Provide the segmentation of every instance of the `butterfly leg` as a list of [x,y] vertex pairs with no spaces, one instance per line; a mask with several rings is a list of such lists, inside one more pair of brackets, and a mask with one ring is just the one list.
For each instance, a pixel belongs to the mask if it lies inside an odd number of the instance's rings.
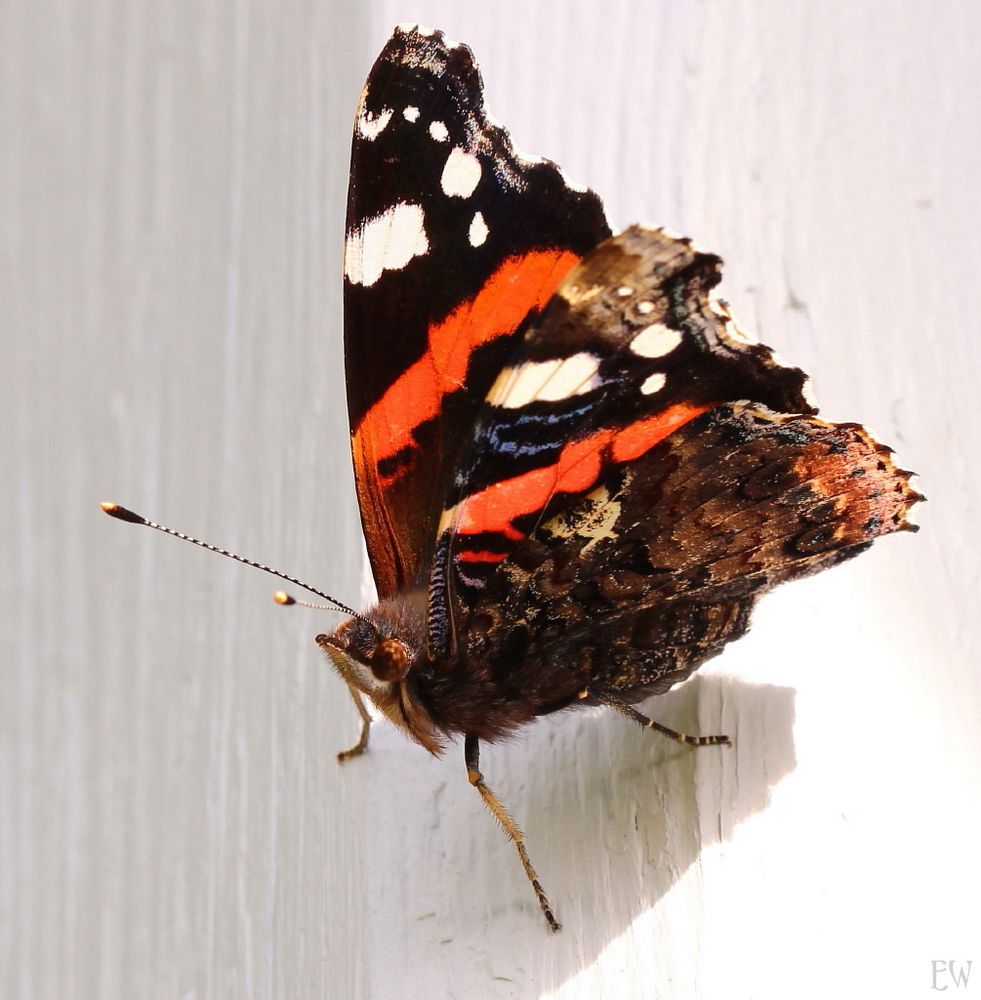
[[731,747],[732,743],[731,739],[725,735],[691,736],[675,731],[652,720],[621,700],[612,695],[599,693],[586,690],[580,693],[580,698],[591,697],[596,701],[612,709],[627,718],[646,728],[655,730],[672,739],[692,747],[723,745]]
[[488,788],[479,769],[479,740],[468,734],[465,739],[465,759],[469,781],[479,792],[486,806],[516,847],[526,875],[536,894],[540,906],[551,930],[556,933],[561,927],[553,913],[552,907],[532,865],[524,843],[524,835],[493,792]]
[[354,687],[348,685],[349,692],[361,718],[361,731],[357,743],[348,749],[337,753],[337,760],[342,763],[353,757],[361,754],[367,749],[370,728],[372,720],[361,695]]

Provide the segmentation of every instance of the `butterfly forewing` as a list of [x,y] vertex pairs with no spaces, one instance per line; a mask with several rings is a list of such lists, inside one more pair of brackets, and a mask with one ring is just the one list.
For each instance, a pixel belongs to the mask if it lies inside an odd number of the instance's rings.
[[428,579],[439,519],[462,446],[470,436],[478,410],[527,319],[543,307],[571,267],[610,233],[596,194],[570,187],[552,162],[520,158],[505,131],[486,116],[480,75],[466,46],[449,43],[441,33],[398,28],[368,76],[355,124],[348,203],[344,292],[347,387],[357,488],[369,553],[381,597]]

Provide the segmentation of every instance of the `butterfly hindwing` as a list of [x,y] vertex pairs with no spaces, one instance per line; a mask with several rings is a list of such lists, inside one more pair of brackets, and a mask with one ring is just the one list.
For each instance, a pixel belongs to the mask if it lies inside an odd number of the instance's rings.
[[468,47],[448,42],[441,33],[400,27],[383,50],[365,84],[354,132],[347,220],[344,293],[347,389],[357,490],[369,553],[380,597],[426,580],[434,549],[438,521],[463,442],[522,325],[546,303],[569,269],[610,233],[597,195],[571,187],[552,162],[525,159],[514,151],[507,133],[485,114],[481,80]]
[[[461,643],[469,656],[510,670],[506,665],[521,661],[523,671],[567,679],[552,692],[568,696],[585,687],[639,698],[662,691],[687,676],[701,661],[744,632],[755,597],[775,584],[819,570],[858,553],[879,535],[911,527],[906,514],[919,496],[909,487],[909,474],[895,468],[887,450],[857,424],[828,424],[812,416],[778,414],[757,403],[722,404],[695,418],[632,463],[607,464],[600,482],[589,494],[568,505],[557,505],[490,575],[460,623]],[[507,628],[493,628],[492,621],[509,623]]]

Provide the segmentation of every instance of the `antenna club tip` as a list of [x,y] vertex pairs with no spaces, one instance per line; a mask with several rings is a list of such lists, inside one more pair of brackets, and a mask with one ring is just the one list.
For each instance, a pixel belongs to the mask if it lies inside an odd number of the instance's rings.
[[278,604],[286,606],[296,604],[295,599],[284,591],[280,590],[275,592],[274,599]]
[[111,517],[132,523],[141,524],[147,524],[146,519],[139,515],[113,502],[103,502],[99,505],[103,511]]

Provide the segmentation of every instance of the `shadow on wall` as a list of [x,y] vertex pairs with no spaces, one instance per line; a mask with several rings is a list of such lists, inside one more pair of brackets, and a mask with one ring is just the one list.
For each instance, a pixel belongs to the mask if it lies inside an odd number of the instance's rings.
[[[737,824],[767,807],[773,787],[796,767],[793,734],[795,692],[792,688],[747,684],[730,677],[701,676],[641,707],[658,721],[692,734],[724,731],[734,739],[733,748],[686,748],[599,709],[539,721],[516,745],[485,747],[481,768],[527,835],[530,853],[565,929],[557,936],[550,935],[510,844],[499,833],[465,779],[461,747],[451,748],[448,761],[439,763],[396,751],[397,734],[383,737],[379,760],[372,761],[373,887],[376,920],[393,908],[410,977],[408,996],[441,995],[447,970],[485,955],[500,975],[547,993],[588,965],[641,914],[656,905],[698,860],[703,848],[727,839]],[[425,772],[431,766],[443,769],[443,779],[427,797]]]
[[[734,739],[733,748],[688,748],[629,725],[609,730],[609,755],[581,762],[583,786],[564,797],[558,794],[554,805],[567,811],[553,819],[579,832],[571,847],[572,872],[587,872],[591,865],[605,866],[609,891],[618,901],[612,909],[603,898],[604,888],[587,877],[581,894],[569,885],[577,915],[566,902],[567,923],[595,924],[598,912],[630,910],[629,919],[654,905],[698,859],[702,848],[727,840],[736,825],[769,806],[772,788],[796,766],[793,739],[795,690],[783,687],[750,685],[731,678],[698,677],[678,691],[647,702],[644,708],[651,717],[689,733],[724,732]],[[612,927],[613,935],[625,928]]]

